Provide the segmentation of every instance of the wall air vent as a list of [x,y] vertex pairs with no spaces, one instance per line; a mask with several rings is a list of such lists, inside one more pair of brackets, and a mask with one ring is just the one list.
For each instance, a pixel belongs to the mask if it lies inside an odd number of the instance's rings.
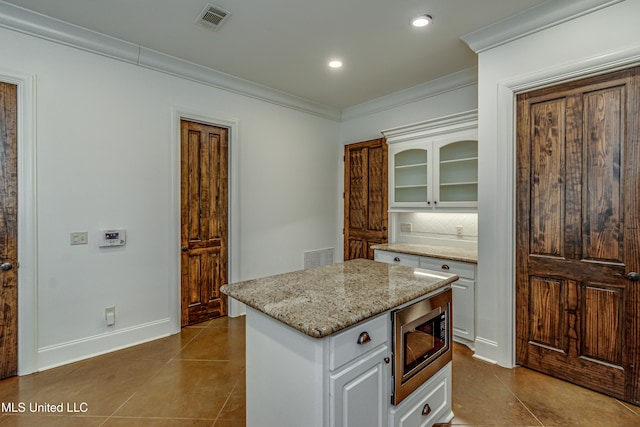
[[334,263],[334,248],[325,248],[327,249],[322,249],[307,251],[303,252],[304,258],[303,263],[304,269],[327,265]]
[[229,18],[230,14],[229,12],[217,6],[207,4],[201,13],[196,21],[196,23],[200,24],[216,32],[224,23]]

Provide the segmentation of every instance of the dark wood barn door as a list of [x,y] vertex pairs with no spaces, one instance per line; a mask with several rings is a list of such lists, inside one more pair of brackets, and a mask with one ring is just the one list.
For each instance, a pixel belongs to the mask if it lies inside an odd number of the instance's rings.
[[18,366],[17,345],[17,232],[17,211],[18,207],[17,190],[17,85],[0,82],[0,234],[0,379],[16,375]]
[[225,295],[220,292],[220,287],[227,282],[228,253],[227,249],[228,231],[228,129],[182,120],[181,125],[181,243],[182,247],[181,270],[182,326],[189,325],[225,315],[227,311],[227,300]]
[[345,146],[344,213],[344,260],[363,258],[374,259],[374,254],[371,245],[387,242],[388,205],[387,200],[387,148],[386,139],[382,138]]
[[638,68],[582,80],[524,94],[517,97],[517,145],[516,362],[520,364],[636,404],[640,402],[640,249],[640,73]]

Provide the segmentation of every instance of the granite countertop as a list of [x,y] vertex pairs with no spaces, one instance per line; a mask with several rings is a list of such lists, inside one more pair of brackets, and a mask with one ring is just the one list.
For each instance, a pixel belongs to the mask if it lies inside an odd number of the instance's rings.
[[431,245],[402,243],[391,243],[387,244],[381,244],[373,245],[371,249],[375,249],[388,251],[430,257],[477,264],[477,249],[470,249]]
[[363,259],[358,259],[339,263],[226,285],[221,288],[222,292],[257,310],[262,312],[313,338],[322,338],[444,287],[458,279],[457,275],[410,267],[394,265]]

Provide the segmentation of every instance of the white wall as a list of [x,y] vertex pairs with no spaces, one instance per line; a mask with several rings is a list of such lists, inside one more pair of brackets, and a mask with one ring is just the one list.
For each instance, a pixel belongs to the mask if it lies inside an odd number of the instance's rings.
[[479,138],[478,275],[478,295],[476,355],[509,367],[513,365],[514,327],[514,209],[514,93],[617,67],[640,63],[640,33],[637,29],[637,18],[640,14],[640,1],[626,1],[486,51],[479,54]]
[[[35,310],[21,302],[22,317],[27,316],[35,325],[22,342],[33,341],[34,348],[22,347],[21,374],[180,331],[177,307],[179,291],[179,175],[177,111],[231,123],[236,157],[232,161],[232,196],[238,208],[231,217],[238,232],[230,237],[237,255],[230,258],[236,281],[302,268],[302,251],[337,246],[336,190],[341,166],[334,157],[339,138],[339,123],[50,42],[0,28],[0,75],[29,75],[36,91],[32,106],[35,137],[36,165],[35,171],[37,234],[30,237],[37,256],[37,264],[30,267],[34,281],[20,285],[33,286]],[[98,249],[97,230],[106,227],[121,227],[127,229],[127,245],[121,248]],[[89,231],[89,245],[70,246],[70,231]],[[106,327],[104,307],[116,305],[116,326]]]

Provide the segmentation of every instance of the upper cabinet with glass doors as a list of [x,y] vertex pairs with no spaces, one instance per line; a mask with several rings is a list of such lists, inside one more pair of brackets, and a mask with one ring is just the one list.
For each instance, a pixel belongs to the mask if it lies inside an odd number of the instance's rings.
[[435,209],[466,210],[477,210],[478,192],[478,169],[477,112],[472,111],[412,125],[383,131],[389,147],[389,210],[431,210]]

